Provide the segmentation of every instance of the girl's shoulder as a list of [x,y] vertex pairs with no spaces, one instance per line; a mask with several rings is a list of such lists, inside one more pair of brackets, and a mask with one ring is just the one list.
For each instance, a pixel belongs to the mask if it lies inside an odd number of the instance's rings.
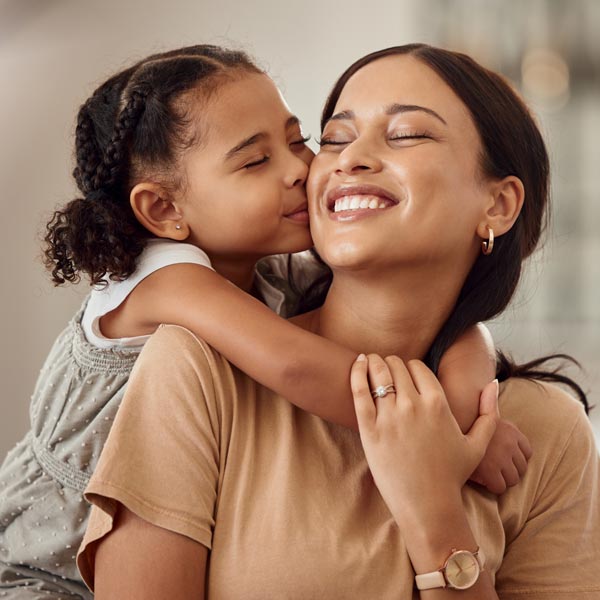
[[118,348],[141,347],[147,340],[149,336],[140,336],[128,338],[110,339],[103,336],[100,327],[100,318],[119,307],[142,280],[158,270],[171,265],[186,263],[197,264],[213,269],[209,258],[204,251],[194,245],[166,239],[155,238],[148,241],[146,246],[138,258],[136,270],[124,280],[114,280],[107,276],[101,286],[97,286],[91,291],[89,299],[81,320],[81,325],[86,338],[92,345],[98,348]]

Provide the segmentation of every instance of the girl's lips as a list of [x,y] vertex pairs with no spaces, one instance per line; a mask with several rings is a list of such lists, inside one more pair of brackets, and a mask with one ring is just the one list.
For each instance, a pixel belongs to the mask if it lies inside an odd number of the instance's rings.
[[304,223],[309,224],[309,217],[308,208],[305,206],[294,212],[283,216],[286,218],[298,223]]

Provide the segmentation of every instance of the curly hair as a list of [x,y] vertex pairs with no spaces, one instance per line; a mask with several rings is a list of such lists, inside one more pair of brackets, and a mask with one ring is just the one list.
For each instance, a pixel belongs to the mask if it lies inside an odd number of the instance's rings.
[[199,141],[191,131],[186,101],[193,90],[208,98],[227,78],[244,73],[263,73],[244,52],[226,49],[211,45],[197,45],[150,56],[131,67],[118,73],[99,86],[79,110],[75,135],[76,166],[72,174],[82,195],[54,212],[46,226],[44,260],[55,285],[80,281],[82,273],[88,277],[92,285],[102,285],[107,279],[124,280],[135,270],[137,259],[151,235],[137,220],[129,204],[129,192],[135,183],[148,174],[167,180],[170,185],[176,185],[177,162],[183,151]]

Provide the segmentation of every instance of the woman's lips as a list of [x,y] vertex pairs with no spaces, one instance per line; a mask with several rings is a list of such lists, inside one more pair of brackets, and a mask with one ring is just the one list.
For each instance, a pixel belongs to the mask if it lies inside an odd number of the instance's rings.
[[327,205],[332,219],[340,221],[354,220],[355,218],[377,214],[381,211],[391,208],[397,205],[399,201],[392,193],[378,186],[368,185],[351,185],[349,186],[340,186],[332,190],[327,195]]
[[334,201],[333,212],[337,213],[342,212],[363,209],[375,210],[387,208],[397,205],[391,199],[375,195],[363,194],[356,194],[354,195],[344,196]]

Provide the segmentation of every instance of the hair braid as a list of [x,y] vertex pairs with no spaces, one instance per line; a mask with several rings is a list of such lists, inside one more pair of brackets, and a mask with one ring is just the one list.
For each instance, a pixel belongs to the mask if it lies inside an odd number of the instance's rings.
[[128,277],[136,268],[138,258],[151,235],[137,220],[129,203],[129,193],[134,184],[147,178],[177,187],[178,160],[183,152],[198,140],[190,126],[188,94],[196,89],[208,97],[231,74],[247,72],[262,73],[245,53],[207,45],[198,45],[151,56],[114,75],[97,88],[79,111],[75,136],[77,165],[73,174],[82,195],[55,212],[46,227],[45,262],[55,284],[79,281],[81,273],[88,275],[92,284],[104,284],[107,278],[120,280]]
[[120,179],[130,162],[128,155],[128,144],[145,109],[149,89],[141,89],[132,91],[127,103],[120,113],[117,120],[113,134],[103,154],[103,159],[98,165],[91,181],[92,187],[91,191],[104,190],[108,191],[118,186]]
[[93,120],[89,111],[89,103],[85,103],[79,111],[75,136],[76,140],[76,153],[77,165],[73,172],[74,177],[78,187],[84,194],[92,190],[92,179],[96,173],[99,165],[102,163],[103,155],[98,143]]

